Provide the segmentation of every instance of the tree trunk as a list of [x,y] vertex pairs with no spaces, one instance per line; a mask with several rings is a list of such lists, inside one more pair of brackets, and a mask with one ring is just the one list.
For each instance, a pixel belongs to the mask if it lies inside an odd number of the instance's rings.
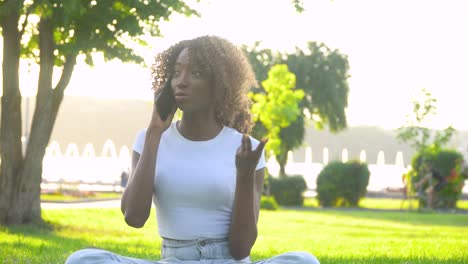
[[279,173],[279,177],[285,177],[286,175],[285,168],[287,161],[287,152],[284,151],[280,154],[275,156],[279,164],[280,168]]
[[[17,180],[6,190],[12,190],[10,196],[6,198],[7,204],[5,217],[1,219],[0,223],[13,224],[17,224],[42,221],[41,217],[40,196],[40,184],[42,180],[42,165],[43,159],[63,97],[63,93],[69,82],[73,71],[76,60],[76,54],[68,55],[59,81],[55,89],[52,89],[52,81],[54,62],[54,50],[53,29],[50,21],[42,18],[39,25],[40,72],[39,76],[38,91],[35,110],[32,123],[30,135],[22,168],[15,173]],[[20,124],[22,119],[18,119]],[[21,135],[21,131],[16,134]],[[2,108],[2,113],[5,113]]]
[[20,180],[22,167],[23,165],[21,135],[22,131],[21,112],[21,96],[19,88],[19,72],[20,50],[20,33],[18,29],[19,11],[13,8],[6,17],[4,17],[1,24],[3,36],[3,81],[2,112],[0,128],[0,156],[1,160],[0,171],[0,224],[15,223],[21,220],[10,214],[12,202],[17,198],[17,184]]

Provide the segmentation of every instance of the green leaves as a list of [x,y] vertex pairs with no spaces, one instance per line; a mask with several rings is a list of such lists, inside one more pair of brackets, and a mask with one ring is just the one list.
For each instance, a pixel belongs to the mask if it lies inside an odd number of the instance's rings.
[[413,107],[413,113],[407,115],[407,119],[405,125],[397,129],[397,139],[402,142],[407,143],[412,147],[419,152],[424,153],[430,150],[438,151],[448,144],[451,139],[456,132],[454,128],[450,126],[443,130],[433,132],[430,128],[424,127],[424,123],[428,117],[436,115],[436,108],[437,99],[433,97],[430,92],[423,88],[417,98],[412,101]]
[[[142,38],[146,33],[155,36],[160,35],[159,22],[169,19],[170,15],[174,13],[181,13],[188,16],[199,14],[182,1],[174,0],[151,1],[147,0],[122,0],[114,1],[92,0],[39,0],[33,2],[34,7],[29,9],[31,13],[29,17],[22,47],[22,57],[38,59],[39,52],[37,23],[38,19],[49,19],[53,26],[55,65],[62,66],[67,55],[85,54],[85,62],[91,65],[93,64],[91,54],[98,52],[103,53],[105,60],[118,59],[125,62],[143,63],[144,59],[134,52],[134,47],[140,45],[148,45]],[[12,5],[13,1],[1,1],[0,19],[5,9],[20,8],[23,18],[31,4],[25,7]]]
[[[312,120],[317,130],[327,127],[333,132],[346,128],[347,124],[345,111],[347,104],[349,90],[347,82],[349,66],[347,57],[336,50],[332,50],[322,43],[309,42],[306,49],[297,49],[292,53],[284,53],[274,52],[269,49],[261,49],[259,41],[251,47],[244,46],[243,49],[254,69],[257,79],[262,80],[269,78],[268,72],[275,64],[285,64],[295,76],[295,87],[300,87],[303,92],[302,99],[298,101],[299,112],[295,121],[291,121],[287,127],[276,127],[275,130],[280,130],[278,141],[274,139],[269,141],[270,148],[278,149],[274,154],[280,165],[280,171],[284,171],[284,166],[287,161],[287,152],[301,145],[305,134],[305,126],[307,119]],[[256,137],[261,138],[267,134],[265,124],[271,126],[272,121],[275,125],[277,121],[262,120],[255,125],[253,132]],[[298,112],[293,111],[274,109],[275,110],[265,109],[273,114],[277,111],[286,116],[291,116]],[[254,93],[261,94],[270,93],[262,82],[262,87],[253,90]],[[253,97],[255,101],[261,103],[265,100],[261,95]],[[289,100],[281,97],[277,99],[277,95],[271,95],[276,100]],[[264,82],[268,86],[269,82]],[[265,119],[270,118],[265,115]]]
[[281,153],[281,142],[280,135],[281,129],[286,127],[296,120],[301,113],[299,103],[304,96],[303,90],[294,90],[296,83],[295,75],[289,71],[287,65],[281,64],[272,67],[268,74],[268,79],[261,83],[267,93],[249,94],[254,102],[252,109],[255,121],[260,121],[267,131],[267,135],[269,142],[267,146],[267,150],[272,151],[276,154]]
[[298,13],[301,13],[305,10],[303,6],[303,1],[301,0],[292,0],[291,2],[295,8]]
[[310,117],[318,129],[322,129],[326,126],[333,132],[342,130],[347,127],[347,123],[345,111],[347,104],[349,89],[348,83],[349,73],[349,65],[347,57],[336,50],[331,50],[324,43],[311,42],[307,43],[307,48],[303,49],[298,48],[292,53],[284,53],[284,54],[267,49],[261,49],[258,42],[252,47],[242,47],[252,65],[258,80],[266,80],[268,71],[276,64],[287,64],[289,69],[296,77],[297,87],[301,87],[305,94],[304,98],[300,103],[300,107],[310,113]]
[[349,89],[347,80],[348,76],[349,66],[347,56],[343,55],[337,50],[331,50],[324,43],[309,42],[306,50],[301,50],[297,48],[295,54],[287,54],[287,63],[291,71],[295,73],[297,77],[297,85],[302,88],[307,95],[301,104],[305,108],[311,113],[311,118],[319,127],[326,124],[331,131],[338,131],[346,128],[347,124],[345,111],[347,104]]

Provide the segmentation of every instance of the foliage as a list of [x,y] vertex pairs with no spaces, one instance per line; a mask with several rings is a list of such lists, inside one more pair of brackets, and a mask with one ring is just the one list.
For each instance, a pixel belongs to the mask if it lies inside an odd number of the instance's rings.
[[[463,168],[461,164],[463,163],[463,155],[455,151],[448,150],[444,148],[455,134],[455,129],[450,126],[441,131],[433,131],[423,125],[427,121],[428,117],[436,115],[437,106],[436,108],[437,99],[433,97],[431,93],[425,89],[422,89],[418,97],[412,101],[413,109],[413,113],[408,114],[405,126],[401,127],[397,130],[397,139],[402,142],[409,143],[416,151],[412,159],[411,169],[403,176],[407,184],[407,191],[410,196],[421,190],[415,190],[415,183],[419,181],[427,172],[423,172],[423,166],[430,163],[437,170],[446,178],[452,181],[438,193],[434,206],[438,208],[454,208],[459,197],[463,186]],[[428,204],[424,197],[420,197],[419,202],[420,207],[424,207]],[[425,190],[428,186],[426,182],[421,188]]]
[[188,16],[194,14],[199,15],[196,11],[192,9],[182,1],[174,0],[161,2],[149,1],[94,1],[90,0],[82,1],[77,0],[59,1],[46,1],[26,1],[20,12],[29,18],[25,23],[25,33],[21,48],[22,57],[34,59],[39,64],[39,40],[38,21],[50,21],[53,30],[54,62],[55,66],[63,66],[66,61],[66,57],[72,54],[83,54],[87,64],[93,65],[92,53],[101,52],[106,60],[118,59],[124,62],[130,62],[143,63],[143,58],[134,52],[131,46],[148,45],[143,35],[148,33],[153,36],[160,36],[159,23],[168,19],[172,13],[180,13]]
[[291,123],[291,124],[280,131],[280,138],[281,142],[279,154],[276,154],[275,157],[279,164],[280,168],[279,175],[281,176],[286,175],[285,168],[287,162],[288,156],[288,152],[302,145],[304,139],[305,131],[305,123],[306,121],[304,115],[299,115],[297,119]]
[[254,116],[254,120],[261,122],[266,131],[269,142],[266,148],[267,152],[273,151],[277,156],[281,151],[281,141],[279,137],[282,128],[289,126],[300,114],[298,103],[303,97],[304,93],[300,90],[293,90],[295,87],[295,76],[288,71],[287,65],[282,64],[273,66],[268,74],[268,79],[261,83],[266,92],[265,94],[259,93],[255,94],[251,93],[250,95],[254,102],[252,106],[252,112]]
[[[429,163],[435,168],[448,183],[435,195],[434,208],[456,208],[456,204],[460,197],[464,186],[464,177],[463,172],[465,168],[463,166],[463,155],[457,151],[446,149],[431,149],[431,152],[416,153],[412,160],[411,169],[404,175],[406,182],[411,181],[412,194],[421,190],[419,190],[415,190],[415,183],[420,181],[428,173],[424,170],[424,166]],[[423,197],[419,197],[419,207],[422,208],[427,206],[427,200]],[[422,190],[426,190],[429,186],[429,182],[427,182],[419,188]],[[434,185],[438,182],[434,179],[431,183]]]
[[303,192],[308,188],[304,179],[301,175],[296,175],[294,176],[290,176],[277,178],[271,177],[270,178],[271,193],[279,205],[296,206],[302,206],[304,200],[303,196]]
[[260,204],[260,208],[266,210],[271,210],[273,211],[278,209],[278,205],[274,197],[272,196],[262,196],[261,199]]
[[296,12],[301,13],[305,10],[303,4],[304,4],[302,0],[291,0],[291,4],[292,3],[296,10]]
[[430,149],[436,150],[440,149],[448,143],[456,132],[454,128],[450,126],[443,130],[432,132],[429,128],[422,126],[428,117],[436,115],[437,106],[436,108],[437,99],[433,97],[429,91],[422,89],[418,98],[412,100],[413,108],[413,113],[407,115],[406,125],[397,129],[397,139],[404,143],[408,143],[418,152],[424,152]]
[[359,200],[366,195],[370,172],[368,169],[367,164],[356,161],[350,161],[345,163],[337,161],[335,161],[326,165],[317,177],[317,198],[320,205],[326,207],[348,207],[350,206],[355,207],[359,205]]
[[[336,50],[332,50],[322,43],[308,42],[306,48],[302,49],[297,47],[293,53],[283,53],[261,48],[259,41],[251,47],[244,46],[243,49],[252,65],[258,80],[266,80],[269,69],[278,64],[287,64],[290,71],[296,75],[296,86],[304,91],[304,96],[299,104],[300,110],[300,116],[288,126],[281,129],[279,138],[282,142],[280,151],[275,156],[280,166],[280,175],[285,175],[285,168],[287,160],[287,153],[302,145],[307,121],[311,120],[317,129],[323,129],[327,127],[333,132],[337,132],[347,127],[345,112],[347,105],[348,91],[349,65],[347,57]],[[258,138],[264,137],[268,132],[261,122],[257,122],[252,134]],[[252,91],[256,94],[262,94],[266,93],[263,86]]]
[[[340,53],[339,50],[332,50],[322,43],[312,42],[308,42],[303,50],[297,46],[294,53],[285,53],[275,52],[269,49],[262,49],[259,41],[251,47],[244,46],[243,49],[252,65],[258,79],[262,80],[266,79],[268,70],[276,64],[287,64],[290,71],[295,74],[297,87],[303,89],[305,95],[300,105],[302,110],[307,110],[308,115],[318,129],[323,129],[326,125],[331,131],[336,132],[346,128],[347,124],[345,112],[349,90],[348,84],[349,72],[349,64],[347,56]],[[261,87],[256,93],[263,92]]]

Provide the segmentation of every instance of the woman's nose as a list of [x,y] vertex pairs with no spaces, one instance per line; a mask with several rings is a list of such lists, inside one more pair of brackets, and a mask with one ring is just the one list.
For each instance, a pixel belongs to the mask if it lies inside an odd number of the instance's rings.
[[178,87],[185,87],[187,86],[189,81],[188,78],[189,77],[187,73],[181,72],[175,79],[176,83],[174,84]]

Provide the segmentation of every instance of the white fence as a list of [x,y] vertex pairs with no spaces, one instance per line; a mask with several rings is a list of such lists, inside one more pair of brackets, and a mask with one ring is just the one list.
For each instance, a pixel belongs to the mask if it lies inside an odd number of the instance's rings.
[[[390,164],[385,161],[385,156],[383,151],[379,151],[377,158],[377,164],[368,164],[368,167],[371,173],[368,188],[369,191],[382,191],[388,189],[396,189],[403,188],[402,177],[403,173],[408,169],[404,165],[402,152],[398,152],[396,155],[395,162]],[[305,162],[295,162],[292,153],[289,153],[288,160],[285,170],[288,175],[302,175],[305,179],[309,189],[315,189],[317,176],[325,165],[329,162],[329,152],[327,148],[324,148],[322,152],[322,163],[314,162],[312,158],[310,147],[307,147],[305,153]],[[270,173],[276,176],[279,171],[279,166],[273,158],[270,158],[267,163],[267,167]],[[348,152],[346,148],[342,150],[341,161],[348,161]],[[359,160],[366,162],[366,153],[363,149],[360,154]]]
[[[52,142],[48,147],[43,162],[43,178],[44,182],[51,182],[80,183],[89,187],[91,185],[107,185],[118,186],[120,183],[120,176],[123,170],[127,170],[130,166],[131,162],[131,152],[127,146],[124,146],[117,152],[115,145],[111,140],[107,140],[104,145],[100,155],[96,155],[93,145],[87,144],[81,152],[76,144],[70,142],[63,153],[57,142]],[[368,188],[369,191],[381,191],[389,188],[394,189],[403,188],[402,175],[407,169],[403,162],[403,154],[399,151],[392,163],[385,160],[384,151],[379,151],[376,164],[368,164],[371,173]],[[292,153],[289,153],[287,165],[285,169],[287,174],[294,175],[294,174],[303,175],[307,183],[309,189],[316,189],[316,179],[320,171],[329,160],[329,152],[327,148],[323,149],[322,163],[314,162],[312,158],[312,152],[310,148],[306,148],[305,155],[305,162],[298,162],[294,161]],[[280,167],[272,157],[267,162],[267,168],[272,175],[277,175]],[[344,162],[348,160],[348,151],[343,149],[341,158]],[[366,162],[366,152],[362,149],[359,159]],[[462,192],[468,193],[468,188],[466,185]]]
[[64,152],[61,151],[60,145],[56,142],[52,142],[47,148],[43,161],[43,175],[42,173],[43,182],[42,186],[45,188],[54,188],[61,184],[72,183],[80,189],[103,190],[116,190],[117,186],[120,186],[120,176],[123,170],[129,170],[131,159],[130,150],[125,145],[117,152],[115,145],[111,140],[107,140],[104,145],[100,155],[96,155],[95,149],[92,144],[87,144],[81,153],[77,145],[73,143],[68,144]]

